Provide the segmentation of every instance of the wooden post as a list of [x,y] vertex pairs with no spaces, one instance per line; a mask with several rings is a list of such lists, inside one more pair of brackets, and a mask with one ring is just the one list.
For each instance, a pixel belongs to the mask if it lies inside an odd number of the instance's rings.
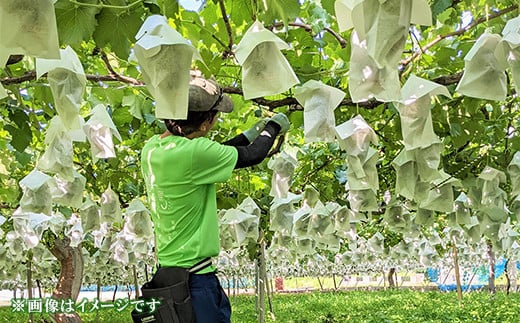
[[517,262],[515,261],[513,261],[509,260],[506,266],[507,273],[510,280],[510,285],[511,283],[510,290],[512,291],[516,291],[517,289]]
[[232,276],[233,278],[233,296],[236,296],[238,294],[240,286],[239,285],[239,280],[238,282],[237,277],[235,273],[234,272]]
[[[449,275],[453,269],[454,268],[450,268],[450,269],[446,275],[442,283],[443,286],[445,284],[447,279],[448,279]],[[440,276],[439,277],[440,279]]]
[[258,298],[258,322],[261,323],[265,323],[265,283],[264,279],[261,274],[262,270],[262,262],[259,258],[257,269],[258,271],[258,286],[257,290]]
[[116,284],[115,287],[112,299],[112,302],[115,302],[116,298],[116,294],[118,290],[118,284]]
[[492,243],[489,239],[487,242],[487,250],[489,261],[489,277],[488,275],[489,289],[490,292],[493,296],[496,292],[495,283],[495,255],[493,251],[493,245]]
[[225,277],[227,281],[227,295],[230,296],[231,296],[231,281],[229,277],[229,276],[226,275]]
[[259,311],[259,270],[258,259],[255,259],[255,286],[254,284],[255,292],[255,311],[258,317]]
[[260,230],[259,235],[259,251],[258,255],[259,281],[258,287],[259,297],[259,304],[260,302],[259,311],[259,323],[265,323],[265,307],[266,293],[267,295],[267,300],[268,300],[271,312],[272,314],[272,305],[269,293],[269,288],[267,279],[267,275],[265,255],[265,247],[264,234],[263,230]]
[[[264,277],[266,289],[268,305],[269,305],[269,313],[270,313],[273,320],[274,320],[274,312],[272,302],[273,289],[272,288],[272,280],[268,279],[267,275],[266,266],[264,266]],[[265,245],[266,244],[262,243],[262,257],[265,262]]]
[[462,292],[460,275],[460,271],[458,259],[458,255],[455,238],[453,238],[453,250],[454,266],[455,270],[456,286],[459,303],[459,305],[462,305]]
[[135,294],[135,299],[137,300],[140,295],[139,291],[139,287],[137,273],[136,266],[134,265],[132,266],[134,282]]
[[98,276],[97,282],[97,286],[96,291],[97,298],[100,302],[101,300],[101,280]]
[[471,285],[474,278],[476,274],[476,271],[474,271],[471,278],[470,279],[468,283],[468,285],[466,289],[466,292],[469,292],[470,290]]
[[323,293],[324,288],[323,290],[323,285],[318,275],[317,278],[320,288],[320,292],[321,290]]
[[[27,272],[26,270],[27,277],[27,281],[28,299],[32,299],[33,297],[32,288],[33,290],[32,281],[32,255],[33,255],[31,250],[29,250],[27,256]],[[34,322],[34,315],[31,311],[29,314],[29,322]]]
[[401,287],[403,286],[405,281],[404,277],[407,277],[409,273],[409,271],[408,269],[402,279],[401,284],[398,285]]

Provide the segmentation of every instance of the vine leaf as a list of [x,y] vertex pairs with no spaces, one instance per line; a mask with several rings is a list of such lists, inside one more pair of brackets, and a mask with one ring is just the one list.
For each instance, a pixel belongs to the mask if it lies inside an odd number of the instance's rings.
[[26,127],[18,128],[11,125],[4,125],[4,129],[9,132],[12,138],[10,144],[19,152],[23,152],[30,143],[32,139],[32,134],[31,130],[28,126]]
[[[82,41],[87,41],[91,38],[97,23],[95,15],[101,10],[97,7],[85,6],[77,6],[67,0],[59,0],[55,5],[56,18],[60,43],[73,46],[81,44]],[[98,0],[84,0],[83,3],[93,4],[97,4]]]
[[434,18],[448,8],[452,6],[453,2],[452,0],[435,0],[432,6],[432,11]]
[[269,24],[272,22],[282,20],[285,26],[288,26],[288,22],[291,21],[299,15],[300,11],[300,5],[298,0],[266,0],[266,9],[265,24]]
[[98,47],[102,48],[109,44],[117,56],[123,59],[127,59],[129,55],[131,45],[133,42],[136,34],[142,24],[143,6],[131,8],[132,10],[123,11],[114,9],[106,8],[102,9],[100,13],[96,16],[97,18],[98,25],[95,30],[93,36]]
[[141,96],[135,95],[128,95],[122,98],[122,105],[128,107],[130,114],[134,117],[140,120],[144,120],[144,115],[152,113],[152,105],[151,101],[147,100]]
[[162,14],[167,17],[170,18],[174,18],[177,14],[179,11],[179,4],[177,0],[157,0],[156,2],[157,4],[161,9]]

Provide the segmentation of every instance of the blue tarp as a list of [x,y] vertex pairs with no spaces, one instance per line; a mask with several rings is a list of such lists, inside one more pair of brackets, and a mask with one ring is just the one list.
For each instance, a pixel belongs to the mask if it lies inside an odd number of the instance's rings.
[[[470,290],[478,290],[484,287],[486,285],[478,284],[473,284],[471,285],[462,285],[461,287],[463,292]],[[440,291],[455,291],[456,289],[456,285],[454,284],[439,284],[438,286]]]
[[[471,285],[469,285],[470,282],[464,280],[468,280],[463,278],[462,291],[479,289],[488,284],[489,269],[485,266],[480,266],[472,269],[472,273],[476,274],[471,283]],[[443,284],[439,282],[440,270],[439,268],[426,268],[426,278],[430,281],[437,284],[440,290],[445,291],[451,291],[456,290],[456,284]],[[499,278],[505,271],[505,266],[508,260],[501,258],[495,263],[495,279]],[[520,262],[517,262],[517,267],[520,271]],[[468,278],[467,274],[465,277]]]
[[[134,291],[135,289],[133,286],[119,285],[117,287],[117,292],[122,291],[120,292],[127,291]],[[88,286],[82,286],[80,290],[81,291],[97,291],[97,286],[95,285],[90,285]],[[111,285],[113,286],[103,286],[100,288],[101,292],[114,291],[115,291],[116,287],[115,285]]]

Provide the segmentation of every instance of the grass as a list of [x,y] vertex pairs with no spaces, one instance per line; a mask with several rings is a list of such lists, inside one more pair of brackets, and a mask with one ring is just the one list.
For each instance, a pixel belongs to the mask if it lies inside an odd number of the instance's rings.
[[[500,292],[493,296],[486,292],[473,292],[464,294],[462,304],[458,302],[456,293],[422,292],[402,289],[370,292],[366,291],[317,292],[286,294],[274,294],[272,298],[274,316],[266,315],[267,322],[299,323],[370,322],[500,322],[520,322],[520,293],[507,295]],[[239,295],[230,298],[233,309],[233,322],[240,323],[258,322],[255,312],[255,296]],[[129,309],[119,313],[114,309],[105,309],[97,313],[86,313],[80,314],[84,322],[104,322],[117,323],[130,322]],[[28,314],[22,314],[12,313],[10,307],[2,307],[0,311],[0,322],[8,322],[12,323],[28,321]],[[35,322],[44,322],[45,315],[35,314]]]

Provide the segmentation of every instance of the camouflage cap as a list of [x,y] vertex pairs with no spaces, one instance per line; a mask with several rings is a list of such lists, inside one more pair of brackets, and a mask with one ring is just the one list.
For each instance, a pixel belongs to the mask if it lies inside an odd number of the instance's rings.
[[233,110],[233,102],[228,96],[224,95],[222,88],[213,80],[200,77],[195,77],[190,81],[189,96],[189,100],[188,111],[219,111],[228,113]]

